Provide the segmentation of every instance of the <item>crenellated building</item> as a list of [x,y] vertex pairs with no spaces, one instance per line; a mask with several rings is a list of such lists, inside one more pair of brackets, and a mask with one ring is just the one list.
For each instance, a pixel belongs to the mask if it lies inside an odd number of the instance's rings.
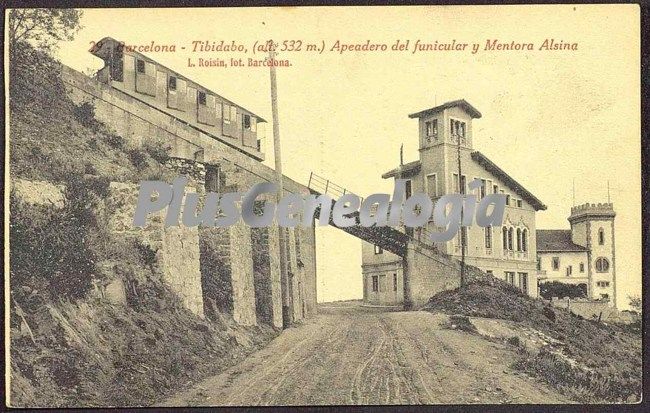
[[614,220],[616,215],[612,203],[603,203],[593,204],[588,203],[571,208],[571,213],[568,220],[572,229],[562,230],[538,230],[537,235],[537,249],[538,269],[540,273],[540,282],[551,282],[555,281],[570,284],[585,284],[588,298],[593,299],[607,300],[616,307],[615,235]]

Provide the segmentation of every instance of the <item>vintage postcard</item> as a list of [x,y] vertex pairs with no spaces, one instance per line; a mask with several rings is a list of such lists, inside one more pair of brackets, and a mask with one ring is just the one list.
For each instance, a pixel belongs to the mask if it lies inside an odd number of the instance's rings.
[[641,8],[637,4],[590,5],[105,8],[25,8],[16,2],[5,11],[5,288],[6,406],[19,408],[106,407],[430,405],[637,404],[642,402]]

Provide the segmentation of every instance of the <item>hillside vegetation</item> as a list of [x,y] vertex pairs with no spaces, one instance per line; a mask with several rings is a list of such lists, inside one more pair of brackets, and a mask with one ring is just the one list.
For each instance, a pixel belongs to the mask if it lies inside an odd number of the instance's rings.
[[[442,292],[433,297],[425,307],[427,311],[474,317],[508,320],[542,333],[558,342],[556,346],[546,346],[537,351],[527,351],[522,347],[521,358],[514,366],[546,381],[572,397],[584,402],[638,402],[641,396],[642,358],[641,336],[633,329],[622,326],[610,325],[593,320],[587,320],[564,309],[550,307],[540,300],[533,299],[511,286],[498,280],[488,283],[474,283],[465,288]],[[521,342],[520,337],[512,337],[508,340],[511,344],[519,346]]]
[[[155,252],[134,240],[116,237],[108,231],[104,204],[109,181],[136,182],[145,179],[171,180],[174,174],[162,164],[167,159],[164,147],[156,144],[137,149],[95,119],[92,104],[76,105],[67,98],[57,62],[26,44],[16,44],[10,70],[10,177],[64,184],[66,204],[61,208],[25,204],[12,191],[10,209],[10,299],[11,405],[20,407],[105,406],[141,406],[159,401],[163,396],[233,364],[271,339],[277,333],[268,326],[240,327],[227,315],[216,312],[212,320],[201,319],[182,307],[177,296],[168,290],[155,270]],[[95,294],[96,287],[114,279],[120,279],[126,287],[126,305],[113,304]]]

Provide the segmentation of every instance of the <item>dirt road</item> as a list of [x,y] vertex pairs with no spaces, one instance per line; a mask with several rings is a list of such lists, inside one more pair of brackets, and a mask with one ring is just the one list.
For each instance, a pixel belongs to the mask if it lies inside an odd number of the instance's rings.
[[466,403],[563,403],[570,402],[554,390],[508,367],[516,357],[515,349],[461,331],[442,328],[447,316],[422,312],[382,312],[353,305],[322,306],[318,316],[284,332],[263,349],[221,374],[207,379],[198,385],[165,401],[166,406],[357,404],[433,404]]

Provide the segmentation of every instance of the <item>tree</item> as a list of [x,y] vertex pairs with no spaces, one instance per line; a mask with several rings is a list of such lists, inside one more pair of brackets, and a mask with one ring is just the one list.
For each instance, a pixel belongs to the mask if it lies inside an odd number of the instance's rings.
[[630,295],[632,296],[628,296],[629,302],[629,304],[631,308],[639,313],[641,313],[642,309],[642,301],[640,296],[636,295]]
[[11,48],[21,41],[28,41],[33,43],[36,47],[48,52],[52,51],[56,47],[56,43],[63,40],[72,40],[81,27],[80,21],[83,11],[75,9],[50,9],[27,8],[23,9],[12,9],[9,13],[9,40]]

